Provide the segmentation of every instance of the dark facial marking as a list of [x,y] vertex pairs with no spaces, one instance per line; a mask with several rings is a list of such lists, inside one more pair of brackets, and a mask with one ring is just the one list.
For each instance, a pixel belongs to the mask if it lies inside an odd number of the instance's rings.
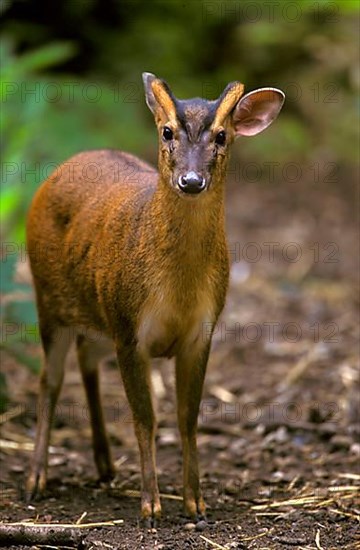
[[190,142],[194,143],[199,142],[202,132],[210,128],[212,122],[215,114],[217,103],[216,101],[210,101],[199,98],[184,100],[176,100],[176,105],[177,117],[182,127],[186,132]]

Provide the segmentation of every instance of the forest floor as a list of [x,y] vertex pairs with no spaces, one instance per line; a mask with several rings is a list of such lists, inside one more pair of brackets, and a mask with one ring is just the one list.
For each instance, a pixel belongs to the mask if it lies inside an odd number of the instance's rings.
[[143,529],[139,522],[140,473],[137,446],[120,376],[112,357],[102,365],[102,389],[107,425],[118,474],[111,485],[97,485],[91,446],[91,436],[84,393],[74,356],[70,357],[51,440],[48,487],[43,498],[27,505],[23,500],[24,482],[31,460],[36,414],[37,377],[7,354],[3,358],[3,371],[7,378],[11,399],[9,411],[1,416],[1,488],[0,517],[2,522],[68,523],[100,523],[80,532],[80,543],[24,542],[13,548],[155,549],[160,550],[192,549],[323,550],[360,548],[360,429],[357,259],[358,235],[356,231],[354,201],[332,189],[309,187],[303,193],[293,185],[270,189],[267,185],[230,185],[228,196],[228,229],[232,267],[227,304],[215,331],[199,420],[198,442],[203,492],[207,505],[207,523],[194,524],[183,516],[181,496],[181,455],[176,424],[173,369],[170,362],[154,362],[153,379],[158,421],[157,454],[158,474],[164,517],[156,530]]

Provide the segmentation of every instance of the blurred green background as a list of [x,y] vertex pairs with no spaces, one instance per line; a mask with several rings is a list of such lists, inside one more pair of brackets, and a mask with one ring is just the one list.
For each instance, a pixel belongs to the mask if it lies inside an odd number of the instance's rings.
[[[37,340],[35,306],[26,293],[27,288],[14,280],[14,264],[20,251],[22,260],[26,257],[24,224],[27,209],[35,190],[57,164],[78,151],[91,148],[112,147],[130,151],[156,163],[156,138],[151,115],[144,102],[141,75],[142,71],[150,71],[167,80],[178,97],[204,96],[210,99],[217,97],[229,81],[242,80],[247,90],[263,86],[276,86],[286,91],[287,101],[282,114],[272,131],[234,147],[232,162],[252,161],[290,163],[305,167],[300,182],[306,194],[306,186],[315,182],[328,188],[342,183],[340,192],[354,200],[358,142],[357,132],[359,73],[358,46],[358,18],[359,4],[356,0],[286,2],[278,0],[226,1],[157,1],[83,0],[21,1],[3,0],[1,4],[2,18],[1,53],[1,149],[2,185],[1,208],[2,242],[2,307],[1,311],[2,347],[35,370],[38,366],[38,357],[28,352],[26,345]],[[262,178],[264,185],[271,185],[265,173]]]

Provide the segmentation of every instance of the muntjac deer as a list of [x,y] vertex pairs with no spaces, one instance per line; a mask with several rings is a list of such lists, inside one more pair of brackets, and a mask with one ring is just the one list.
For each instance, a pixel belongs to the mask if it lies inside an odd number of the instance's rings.
[[[36,293],[40,329],[45,358],[40,383],[39,410],[47,413],[39,414],[33,463],[27,483],[27,495],[31,498],[45,487],[47,475],[47,457],[51,425],[64,371],[64,363],[70,344],[75,340],[91,418],[95,462],[101,479],[110,479],[114,473],[100,400],[97,364],[103,340],[109,337],[115,345],[123,382],[132,413],[140,454],[142,479],[141,515],[150,526],[160,517],[161,511],[155,461],[155,420],[152,402],[149,363],[152,357],[175,357],[177,410],[183,457],[183,495],[186,514],[194,518],[205,517],[205,504],[200,490],[196,438],[197,420],[213,328],[224,305],[229,275],[229,261],[224,225],[224,188],[230,145],[238,135],[252,136],[267,128],[277,116],[284,102],[284,93],[277,89],[264,87],[244,95],[244,86],[239,82],[230,83],[217,100],[192,99],[178,100],[164,81],[149,73],[143,73],[147,104],[154,115],[159,136],[158,171],[132,155],[116,150],[85,151],[73,157],[44,182],[37,192],[28,215],[27,233],[29,256]],[[85,338],[84,327],[91,327],[100,338]]]

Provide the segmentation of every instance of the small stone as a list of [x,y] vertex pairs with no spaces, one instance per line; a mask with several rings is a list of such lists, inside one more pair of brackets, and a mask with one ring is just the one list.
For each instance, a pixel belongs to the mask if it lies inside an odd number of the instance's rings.
[[184,525],[184,529],[189,531],[194,530],[196,526],[195,523],[189,522]]
[[331,445],[333,450],[342,450],[340,449],[346,450],[350,449],[352,442],[351,438],[347,436],[341,435],[334,435],[331,439]]
[[67,461],[67,457],[63,456],[52,456],[54,457],[50,457],[48,463],[49,466],[54,467],[62,465],[66,463]]
[[236,438],[231,442],[229,446],[229,450],[233,453],[237,455],[242,455],[247,444],[247,440],[243,438]]
[[234,262],[231,268],[230,279],[231,284],[235,286],[239,285],[245,282],[249,277],[251,273],[251,269],[250,264],[242,260],[237,262]]
[[240,489],[239,484],[234,484],[233,480],[229,482],[227,482],[224,487],[224,492],[228,495],[235,495],[239,493]]
[[24,467],[21,465],[17,464],[10,466],[10,470],[15,473],[22,473],[24,471]]
[[272,478],[277,481],[285,480],[284,479],[286,475],[285,472],[277,470],[278,471],[273,472],[272,474]]
[[351,453],[355,454],[360,455],[360,443],[353,443],[350,448]]
[[255,428],[255,433],[260,436],[263,435],[264,435],[266,428],[264,424],[263,423],[259,423]]
[[229,448],[229,438],[225,436],[221,436],[217,435],[219,436],[213,437],[213,439],[209,443],[211,447],[217,450],[222,451]]
[[208,525],[206,521],[205,520],[201,520],[196,524],[195,529],[197,531],[204,531],[206,529]]

